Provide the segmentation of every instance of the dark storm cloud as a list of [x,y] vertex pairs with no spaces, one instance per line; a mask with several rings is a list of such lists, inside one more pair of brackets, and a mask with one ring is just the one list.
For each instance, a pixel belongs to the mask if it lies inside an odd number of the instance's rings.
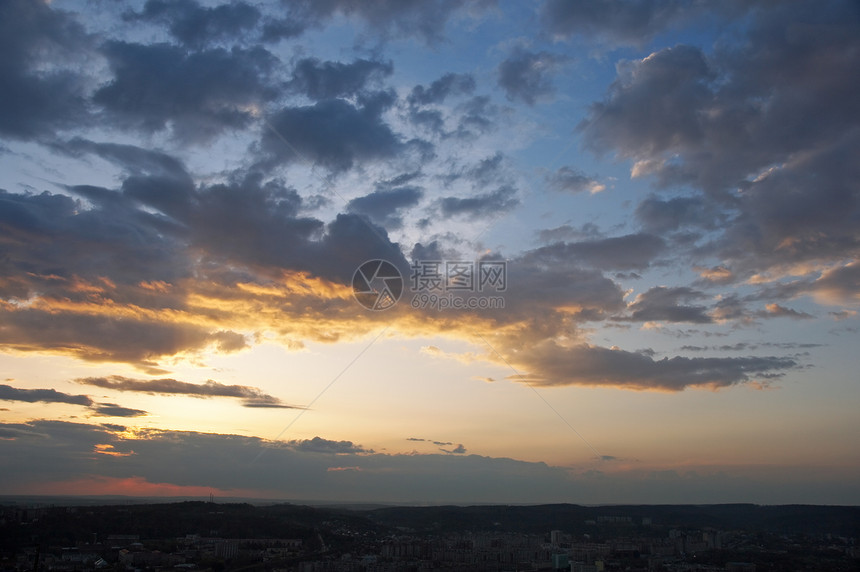
[[566,166],[559,169],[547,177],[547,181],[552,189],[559,191],[573,193],[586,192],[595,192],[601,189],[602,185],[595,179],[579,171]]
[[157,216],[139,210],[122,202],[122,195],[106,189],[81,186],[70,189],[96,203],[90,208],[65,195],[45,193],[37,195],[15,194],[0,190],[0,226],[7,238],[2,245],[3,257],[0,264],[4,274],[10,276],[26,276],[30,273],[55,275],[68,280],[74,275],[92,279],[104,276],[105,268],[110,268],[110,281],[133,283],[148,280],[173,280],[188,273],[187,253],[177,249],[174,241],[163,233]]
[[702,386],[713,387],[725,387],[759,379],[768,379],[784,375],[785,371],[797,367],[796,361],[790,358],[778,357],[698,358],[675,357],[656,360],[642,353],[584,345],[572,346],[562,346],[554,340],[545,340],[531,346],[522,348],[522,362],[540,372],[540,376],[525,378],[531,383],[539,385],[604,385],[634,389],[680,391],[688,387]]
[[531,252],[530,256],[548,262],[555,262],[578,261],[599,269],[614,270],[646,269],[667,247],[659,236],[645,233],[638,233],[623,236],[573,242],[561,242],[541,247]]
[[409,95],[407,100],[410,105],[421,105],[440,104],[450,96],[469,95],[476,89],[476,82],[471,74],[463,74],[449,73],[432,82],[428,87],[420,85],[414,87]]
[[[344,261],[345,257],[356,256],[363,260],[376,256],[405,264],[403,257],[388,240],[384,231],[351,214],[340,215],[328,225],[317,219],[300,216],[303,201],[296,191],[278,179],[265,179],[260,173],[239,171],[230,174],[225,182],[195,188],[182,164],[166,155],[125,146],[87,143],[81,147],[122,164],[132,174],[123,181],[121,192],[93,189],[76,189],[95,203],[94,217],[110,206],[112,216],[142,217],[134,234],[138,239],[150,232],[158,233],[142,245],[157,251],[164,267],[171,255],[187,256],[187,244],[202,249],[212,261],[227,261],[239,265],[309,271],[323,277],[341,276],[355,265],[355,260]],[[159,273],[140,264],[148,259],[141,253],[135,257],[135,268],[148,271],[135,280],[169,279],[161,268]],[[157,219],[141,214],[140,205],[155,208],[170,216],[177,224],[166,227]],[[78,205],[64,196],[42,196],[42,202],[52,200],[61,204],[71,217]],[[69,249],[80,242],[80,237],[68,235]],[[104,248],[116,248],[117,238],[105,242]],[[114,270],[124,267],[121,259],[111,265]],[[183,272],[189,272],[190,262],[182,262]],[[117,224],[116,228],[130,233],[128,228]],[[96,235],[97,225],[89,230]],[[230,345],[235,345],[229,340],[221,340]]]
[[92,101],[101,105],[121,123],[152,132],[163,130],[170,124],[174,135],[185,141],[204,141],[230,128],[239,129],[246,127],[254,117],[253,109],[274,97],[275,91],[268,84],[268,76],[275,64],[275,57],[262,48],[228,50],[217,48],[194,52],[169,44],[139,44],[108,40],[101,49],[107,58],[114,75],[113,79],[94,93]]
[[60,392],[53,389],[21,389],[6,385],[0,384],[0,400],[9,401],[17,401],[33,403],[37,402],[50,403],[64,403],[88,406],[92,405],[92,401],[87,395],[72,395]]
[[302,200],[295,190],[277,181],[264,181],[260,175],[236,173],[234,180],[201,188],[195,198],[194,208],[189,221],[194,242],[204,248],[213,259],[222,259],[266,266],[291,266],[291,257],[301,257],[302,248],[307,246],[312,237],[322,231],[323,223],[316,219],[297,216]]
[[[73,64],[88,50],[89,40],[82,27],[67,13],[52,9],[49,3],[30,0],[5,0],[0,5],[0,86],[0,135],[28,140],[43,135],[53,135],[58,131],[86,121],[84,79]],[[62,64],[57,66],[44,66],[48,62]]]
[[254,28],[261,16],[259,10],[252,5],[239,1],[222,4],[212,7],[203,7],[194,0],[148,0],[139,14],[132,13],[125,16],[129,20],[139,19],[158,22],[166,24],[171,34],[182,43],[190,46],[199,47],[211,42],[237,38]]
[[239,385],[227,385],[211,380],[201,384],[195,384],[168,378],[145,380],[116,376],[78,378],[73,381],[81,384],[119,391],[141,392],[152,394],[185,395],[197,397],[231,397],[243,400],[243,407],[295,408],[283,403],[277,398],[267,394],[255,387]]
[[546,52],[531,52],[518,47],[506,60],[499,65],[497,83],[504,90],[509,100],[533,105],[539,100],[554,93],[554,88],[551,81],[551,76],[559,65],[565,61],[564,57]]
[[464,216],[472,219],[492,216],[510,210],[520,203],[516,195],[516,189],[510,186],[501,186],[497,190],[466,198],[452,197],[442,198],[439,202],[441,213],[445,218],[457,216]]
[[638,295],[634,301],[628,306],[629,316],[621,319],[640,322],[653,321],[700,323],[712,323],[712,318],[708,315],[706,306],[685,305],[684,302],[709,298],[706,294],[686,287],[668,287],[661,286],[651,288],[647,291]]
[[408,266],[398,246],[390,242],[385,230],[357,214],[340,214],[330,223],[298,215],[301,199],[295,190],[275,181],[265,181],[257,174],[237,175],[237,180],[204,188],[199,191],[193,217],[190,222],[194,243],[204,249],[213,261],[229,261],[234,264],[273,270],[278,268],[302,271],[340,283],[348,283],[359,261],[378,258],[388,260],[402,269]]
[[350,169],[356,161],[369,161],[394,157],[403,149],[403,145],[380,115],[391,101],[370,102],[366,105],[357,107],[341,99],[331,99],[318,102],[311,106],[285,108],[273,115],[269,120],[270,129],[265,131],[261,143],[262,149],[268,156],[268,163],[309,161],[326,167],[336,172]]
[[424,193],[419,187],[400,187],[388,190],[379,190],[364,196],[351,200],[346,207],[349,212],[365,215],[377,224],[387,229],[393,229],[400,228],[403,223],[400,211],[417,205]]
[[[87,360],[130,362],[149,369],[163,356],[215,346],[222,351],[235,351],[248,346],[244,335],[175,319],[188,309],[184,281],[194,269],[188,246],[205,255],[209,270],[214,271],[213,263],[229,263],[233,268],[294,269],[346,283],[359,260],[383,258],[408,268],[399,248],[388,241],[385,232],[355,215],[341,215],[328,224],[296,215],[302,202],[295,191],[274,180],[266,181],[257,175],[237,174],[233,181],[195,189],[181,165],[167,156],[126,146],[78,142],[74,152],[89,151],[121,164],[131,173],[119,191],[83,186],[70,189],[86,199],[85,203],[62,195],[28,195],[0,193],[0,223],[5,237],[0,261],[4,274],[15,279],[3,281],[3,295],[8,299],[29,300],[38,292],[36,303],[2,305],[1,344],[24,351],[46,351],[72,354]],[[144,211],[143,207],[155,207],[171,218]],[[94,305],[95,297],[112,301],[110,305]],[[228,284],[250,277],[226,278]]]
[[352,96],[362,91],[370,84],[379,83],[383,78],[392,74],[394,65],[390,62],[384,62],[362,59],[358,59],[350,63],[345,63],[330,61],[323,62],[315,58],[305,58],[296,63],[291,80],[286,84],[290,90],[301,93],[314,100],[324,100]]
[[101,403],[92,406],[91,409],[95,416],[108,417],[139,417],[148,415],[147,411],[124,407],[111,403]]
[[[854,73],[860,63],[860,19],[852,2],[783,2],[754,13],[744,42],[724,43],[708,57],[697,48],[683,45],[660,50],[643,59],[622,64],[605,101],[594,105],[588,118],[580,127],[589,147],[598,152],[614,151],[620,157],[634,160],[633,176],[652,175],[660,185],[690,184],[722,203],[732,223],[714,245],[724,259],[738,262],[731,267],[746,276],[771,267],[811,260],[838,261],[855,252],[860,242],[857,220],[860,215],[860,192],[856,184],[860,171],[856,158],[860,148],[856,117],[860,117],[860,75]],[[711,219],[697,204],[650,204],[639,211],[645,223],[655,219],[649,207],[668,212],[683,207],[693,219]]]
[[371,454],[375,452],[365,448],[350,441],[335,441],[321,438],[317,436],[308,440],[292,440],[285,443],[288,447],[297,451],[313,453],[334,454],[342,455],[347,454]]
[[702,140],[701,110],[711,103],[712,93],[708,83],[715,77],[705,57],[698,48],[681,45],[664,49],[636,62],[621,62],[618,67],[618,77],[610,87],[608,100],[593,105],[590,115],[580,127],[584,132],[586,144],[599,153],[613,149],[625,157],[659,157],[662,152],[676,146],[690,145]]

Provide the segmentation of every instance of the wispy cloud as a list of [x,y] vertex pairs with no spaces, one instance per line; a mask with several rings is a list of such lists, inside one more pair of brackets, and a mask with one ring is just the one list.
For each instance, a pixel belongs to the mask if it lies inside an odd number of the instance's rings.
[[210,380],[202,384],[195,384],[176,380],[171,378],[153,379],[136,379],[119,376],[90,377],[74,379],[76,383],[125,392],[140,392],[152,394],[177,394],[203,398],[214,397],[228,397],[241,399],[244,407],[273,408],[301,408],[282,403],[280,399],[265,393],[255,387],[239,385],[227,385]]

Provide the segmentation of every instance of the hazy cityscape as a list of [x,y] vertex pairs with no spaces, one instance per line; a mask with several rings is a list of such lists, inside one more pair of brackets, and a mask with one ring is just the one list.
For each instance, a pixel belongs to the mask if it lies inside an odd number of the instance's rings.
[[860,570],[860,547],[856,546],[860,523],[860,507],[753,506],[749,505],[584,507],[575,505],[440,507],[314,507],[290,504],[261,505],[192,501],[151,505],[130,499],[115,505],[41,506],[30,501],[5,502],[0,511],[0,570],[22,572],[33,570],[78,571],[106,570],[153,571],[179,570],[220,571],[377,572],[455,570],[509,571],[560,570],[573,572],[622,571],[723,571],[730,572]]

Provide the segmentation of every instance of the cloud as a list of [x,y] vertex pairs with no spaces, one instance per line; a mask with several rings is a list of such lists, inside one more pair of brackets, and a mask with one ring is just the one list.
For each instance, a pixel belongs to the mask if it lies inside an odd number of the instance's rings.
[[710,268],[700,267],[693,267],[699,274],[702,282],[714,284],[722,284],[734,282],[735,277],[731,269],[722,265],[711,267]]
[[139,14],[130,13],[124,17],[128,20],[147,20],[166,24],[171,34],[183,44],[194,47],[200,47],[216,41],[239,38],[255,27],[261,16],[260,11],[252,5],[239,1],[235,1],[211,7],[203,7],[194,0],[148,0]]
[[624,270],[648,268],[653,260],[666,249],[665,242],[659,236],[645,233],[638,233],[623,236],[573,242],[557,242],[537,249],[529,253],[529,257],[546,262],[569,262],[574,261],[598,268]]
[[295,408],[295,406],[284,404],[276,397],[266,394],[259,389],[251,386],[235,385],[227,385],[210,380],[202,384],[195,384],[168,378],[146,380],[142,379],[134,379],[116,375],[107,377],[88,377],[74,379],[76,383],[120,391],[142,392],[153,394],[184,395],[199,397],[229,397],[241,399],[244,407],[285,408]]
[[602,234],[597,226],[592,223],[585,223],[577,228],[567,224],[549,229],[543,229],[537,232],[539,241],[543,243],[552,243],[563,242],[569,240],[593,239],[601,237]]
[[512,54],[499,65],[497,83],[504,90],[508,99],[532,105],[554,93],[554,88],[550,79],[551,74],[565,61],[566,57],[545,52],[532,52],[518,47]]
[[651,196],[639,203],[635,211],[636,218],[648,232],[661,233],[675,231],[682,228],[697,228],[713,229],[717,228],[719,212],[714,205],[710,205],[704,197],[676,197],[666,200],[661,199],[655,196]]
[[349,170],[355,163],[395,157],[403,148],[403,144],[381,117],[381,113],[392,101],[383,93],[374,101],[366,101],[364,105],[357,106],[340,99],[322,100],[310,106],[284,108],[271,116],[268,123],[271,128],[264,133],[261,143],[262,150],[268,155],[268,163],[306,161],[321,165],[337,172]]
[[352,441],[336,441],[324,439],[317,436],[308,440],[293,440],[286,443],[288,447],[296,451],[303,452],[344,455],[351,454],[372,454],[374,451],[353,443]]
[[[53,9],[49,3],[26,0],[7,0],[0,5],[0,82],[3,86],[0,96],[0,135],[23,139],[30,139],[53,135],[58,131],[80,124],[88,119],[85,96],[86,78],[73,66],[89,53],[91,41],[80,24],[68,13]],[[51,60],[59,65],[46,66]]]
[[654,321],[700,323],[710,323],[714,320],[708,315],[706,306],[683,305],[682,303],[707,298],[705,294],[687,287],[668,287],[661,286],[651,288],[647,291],[638,295],[632,303],[628,306],[629,316],[620,319],[643,322]]
[[619,64],[617,78],[610,87],[608,97],[604,102],[594,103],[590,114],[580,127],[588,146],[599,153],[613,148],[622,156],[653,160],[668,149],[694,144],[702,139],[699,110],[711,101],[710,81],[714,75],[705,57],[698,48],[681,45],[661,50],[641,60]]
[[33,403],[37,402],[50,403],[64,403],[88,406],[92,405],[92,401],[87,395],[72,395],[60,392],[53,389],[21,389],[6,385],[0,385],[0,400],[9,401],[17,401]]
[[569,167],[565,166],[560,168],[554,173],[547,177],[547,181],[552,189],[563,192],[577,193],[586,191],[592,194],[604,191],[606,187],[595,179]]
[[[461,455],[466,454],[467,450],[462,444],[458,444],[455,448],[451,450],[447,450],[441,449],[448,454]],[[446,443],[443,445],[450,445],[453,443]]]
[[182,351],[200,350],[213,345],[226,349],[218,332],[212,332],[207,328],[191,324],[173,323],[153,318],[131,316],[117,325],[117,320],[106,312],[86,313],[95,308],[83,306],[77,313],[73,304],[61,311],[49,307],[55,302],[48,300],[43,300],[33,306],[27,307],[3,304],[0,309],[4,327],[0,335],[0,341],[5,347],[23,351],[33,351],[69,354],[81,359],[92,361],[117,361],[136,364],[142,367],[154,367],[159,358],[174,355]]
[[451,0],[430,0],[425,2],[407,3],[391,0],[369,3],[356,3],[349,0],[336,0],[325,2],[304,2],[288,0],[280,4],[287,15],[283,18],[275,19],[267,23],[268,30],[266,37],[271,41],[295,36],[312,27],[319,27],[337,15],[341,15],[358,20],[376,35],[383,37],[415,37],[431,44],[441,40],[448,21],[459,14],[467,15],[479,13],[495,3],[488,0],[471,0],[467,2],[459,2]]
[[458,120],[456,129],[451,135],[464,140],[473,140],[481,135],[494,131],[497,126],[497,119],[503,115],[504,110],[492,102],[491,97],[484,95],[480,95],[471,98],[457,106]]
[[387,229],[399,229],[403,224],[400,211],[416,206],[424,194],[423,190],[417,187],[407,186],[390,189],[382,189],[350,201],[347,206],[348,211],[366,216],[375,223]]
[[453,96],[467,95],[472,93],[476,87],[476,83],[472,74],[464,74],[448,73],[434,81],[427,87],[420,85],[415,86],[410,93],[407,100],[410,105],[415,105],[419,106],[443,103],[448,97]]
[[[408,120],[414,125],[444,139],[451,138],[469,138],[492,129],[492,116],[497,110],[486,97],[474,97],[450,109],[440,105],[450,98],[468,95],[474,92],[476,85],[474,77],[470,74],[461,74],[449,73],[432,82],[429,86],[416,85],[406,98]],[[446,126],[456,122],[456,129],[446,131]]]
[[503,153],[497,152],[491,156],[486,157],[476,162],[457,166],[441,177],[445,184],[449,185],[458,180],[464,180],[470,182],[474,188],[483,188],[495,184],[503,182],[508,182],[509,178],[505,169],[506,157]]
[[632,175],[651,177],[659,187],[686,186],[696,191],[667,201],[648,198],[636,212],[648,229],[675,229],[687,224],[723,231],[708,245],[740,278],[806,262],[836,263],[853,258],[860,240],[855,222],[860,208],[856,187],[860,166],[848,158],[857,154],[860,142],[854,123],[845,119],[860,114],[860,105],[852,95],[860,88],[858,76],[849,71],[857,66],[860,29],[853,6],[837,2],[788,4],[752,11],[744,42],[723,42],[711,55],[685,44],[661,49],[644,58],[619,64],[617,77],[604,100],[595,104],[579,128],[587,147],[598,153],[612,152],[633,162]]
[[351,63],[345,63],[329,61],[324,62],[314,58],[303,58],[296,63],[291,80],[287,84],[288,89],[301,93],[313,100],[323,100],[353,96],[363,91],[368,84],[379,83],[381,79],[392,74],[393,66],[391,62],[384,62],[362,59],[355,60]]
[[471,219],[488,217],[508,211],[520,203],[516,195],[516,189],[509,186],[502,186],[494,191],[464,198],[454,197],[444,197],[438,202],[442,216],[446,218],[457,216],[463,216]]
[[564,345],[548,339],[522,347],[513,358],[524,377],[512,376],[513,381],[519,380],[542,386],[576,385],[595,386],[607,386],[643,390],[679,391],[691,387],[720,388],[756,380],[778,377],[799,364],[793,359],[783,357],[689,358],[680,356],[655,360],[643,353],[585,345]]
[[683,0],[629,0],[613,1],[601,0],[586,3],[549,0],[540,8],[540,20],[544,27],[556,37],[567,38],[573,35],[582,35],[589,38],[599,38],[614,44],[642,45],[661,32],[697,17],[706,16],[712,18],[718,17],[724,12],[737,9],[734,2],[690,2]]
[[173,135],[186,142],[204,142],[228,129],[246,128],[257,114],[256,110],[275,96],[275,91],[268,84],[268,77],[274,65],[274,56],[262,48],[215,48],[192,52],[171,44],[140,44],[111,40],[101,47],[115,77],[93,94],[93,101],[104,107],[119,124],[134,127],[150,133],[170,128]]
[[598,320],[625,307],[623,293],[618,284],[606,277],[598,270],[579,266],[573,261],[555,252],[537,248],[508,261],[507,271],[516,284],[516,295],[506,296],[504,315],[499,318],[504,324],[516,324],[523,329],[523,335],[539,337],[550,332],[556,333],[569,330],[573,324],[569,323],[573,314],[577,319]]
[[[71,494],[98,494],[110,489],[117,494],[145,496],[149,494],[205,496],[213,490],[247,497],[307,500],[316,499],[376,502],[409,502],[417,497],[435,503],[532,503],[573,502],[587,503],[640,502],[642,497],[669,504],[734,501],[740,498],[765,504],[808,502],[812,504],[837,504],[859,498],[855,472],[816,466],[814,473],[802,467],[722,467],[690,466],[676,470],[659,467],[632,471],[621,468],[609,470],[604,462],[599,472],[591,465],[571,470],[542,463],[464,454],[387,454],[349,453],[336,455],[309,453],[248,436],[148,429],[120,435],[103,427],[60,421],[36,420],[20,424],[0,424],[0,467],[0,486],[10,494],[44,494],[48,491],[67,491]],[[93,455],[96,445],[106,445],[123,454],[134,451],[134,455]],[[268,453],[254,461],[263,446]],[[823,471],[827,487],[821,487]]]
[[113,403],[100,403],[92,406],[91,409],[96,416],[109,417],[139,417],[149,415],[146,411],[131,408],[123,407]]
[[857,311],[849,310],[843,310],[839,311],[833,312],[828,312],[828,315],[832,316],[834,320],[839,321],[847,319],[853,317],[857,315]]
[[823,301],[830,302],[853,304],[860,301],[860,262],[855,261],[843,266],[838,266],[824,271],[811,287],[814,295]]
[[418,442],[429,442],[436,446],[441,451],[449,455],[461,455],[467,452],[466,448],[461,443],[452,449],[445,449],[445,447],[449,447],[455,443],[448,441],[440,441],[428,439],[410,437],[406,439],[407,441]]
[[763,317],[787,317],[795,319],[811,319],[815,317],[805,312],[800,312],[796,310],[785,307],[775,303],[767,304],[764,312],[759,314]]
[[753,351],[762,348],[799,349],[808,349],[822,347],[822,344],[810,343],[799,343],[789,342],[779,343],[769,342],[755,343],[740,342],[733,344],[725,344],[717,346],[701,346],[685,345],[681,347],[681,351],[693,351],[697,352],[706,351],[726,352],[735,351]]

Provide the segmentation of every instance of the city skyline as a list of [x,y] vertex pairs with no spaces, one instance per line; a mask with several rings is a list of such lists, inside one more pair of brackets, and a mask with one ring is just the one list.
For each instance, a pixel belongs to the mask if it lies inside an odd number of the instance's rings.
[[860,102],[860,8],[853,2],[492,2],[203,1],[9,0],[0,6],[0,400],[0,488],[5,494],[199,496],[417,503],[667,503],[860,504],[860,389],[856,375],[860,296]]

